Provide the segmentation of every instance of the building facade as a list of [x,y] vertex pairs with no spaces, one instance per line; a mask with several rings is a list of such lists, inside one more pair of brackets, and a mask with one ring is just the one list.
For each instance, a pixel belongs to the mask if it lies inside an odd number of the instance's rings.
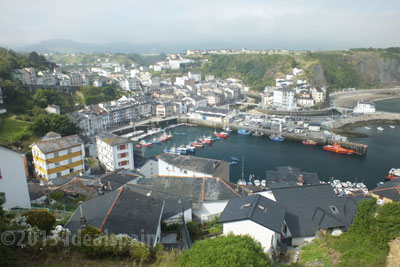
[[83,141],[76,135],[61,137],[60,135],[53,133],[49,133],[38,142],[31,145],[34,167],[37,176],[45,182],[58,177],[66,177],[80,173],[85,171],[84,161],[85,153]]

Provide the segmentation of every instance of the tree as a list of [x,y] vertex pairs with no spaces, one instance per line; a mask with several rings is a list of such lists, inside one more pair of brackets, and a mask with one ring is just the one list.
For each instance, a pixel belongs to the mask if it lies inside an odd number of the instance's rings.
[[248,266],[272,266],[269,258],[267,254],[265,254],[260,244],[256,242],[248,235],[242,236],[236,236],[231,234],[227,236],[222,236],[212,239],[207,239],[198,242],[189,250],[184,252],[180,258],[180,265],[183,266],[197,267],[217,266],[221,267]]
[[57,132],[63,136],[75,134],[79,133],[79,129],[75,123],[71,122],[69,118],[65,115],[51,114],[46,114],[44,113],[37,116],[34,120],[31,128],[37,136],[42,136],[48,132],[51,131]]

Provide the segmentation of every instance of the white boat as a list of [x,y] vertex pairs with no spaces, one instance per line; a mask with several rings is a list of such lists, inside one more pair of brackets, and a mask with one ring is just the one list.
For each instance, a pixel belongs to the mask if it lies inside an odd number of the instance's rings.
[[260,186],[261,185],[260,180],[256,179],[255,178],[254,183],[256,186]]
[[394,129],[396,127],[393,125],[389,125],[390,128]]
[[384,131],[384,128],[380,126],[376,128],[376,129],[380,131]]
[[368,130],[372,129],[370,128],[372,127],[365,126],[364,128]]
[[266,180],[261,180],[261,185],[262,187],[266,187]]

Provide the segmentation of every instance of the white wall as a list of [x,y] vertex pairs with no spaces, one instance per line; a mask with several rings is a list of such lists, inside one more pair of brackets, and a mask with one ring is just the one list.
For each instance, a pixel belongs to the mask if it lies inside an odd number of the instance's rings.
[[278,234],[273,231],[250,220],[243,220],[241,221],[229,222],[223,224],[223,234],[226,235],[231,232],[236,235],[249,235],[255,239],[256,241],[260,242],[265,252],[267,252],[271,249],[271,245],[275,249],[277,244],[277,239],[279,238],[279,234]]
[[307,237],[300,237],[292,238],[292,246],[299,246],[305,243],[306,242],[311,242],[314,238],[315,240],[315,236],[309,236]]
[[200,203],[200,209],[195,209],[193,210],[193,214],[199,218],[200,218],[202,223],[205,222],[213,220],[216,216],[218,216],[218,218],[225,208],[228,202],[228,200],[219,200],[221,201],[205,202]]
[[10,209],[14,207],[30,208],[31,207],[28,188],[26,175],[24,161],[25,156],[13,151],[0,147],[0,192],[4,192],[6,200],[4,207]]
[[178,176],[197,177],[212,177],[212,175],[202,173],[179,168],[169,164],[163,160],[159,159],[158,164],[158,175],[163,176]]

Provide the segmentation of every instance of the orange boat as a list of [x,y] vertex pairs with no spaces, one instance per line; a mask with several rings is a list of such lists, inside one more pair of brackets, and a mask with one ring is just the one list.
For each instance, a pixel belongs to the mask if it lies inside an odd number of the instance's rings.
[[350,149],[346,149],[340,146],[338,143],[334,142],[333,145],[327,145],[323,147],[323,149],[329,151],[342,154],[348,154],[350,155],[355,154],[355,151]]

